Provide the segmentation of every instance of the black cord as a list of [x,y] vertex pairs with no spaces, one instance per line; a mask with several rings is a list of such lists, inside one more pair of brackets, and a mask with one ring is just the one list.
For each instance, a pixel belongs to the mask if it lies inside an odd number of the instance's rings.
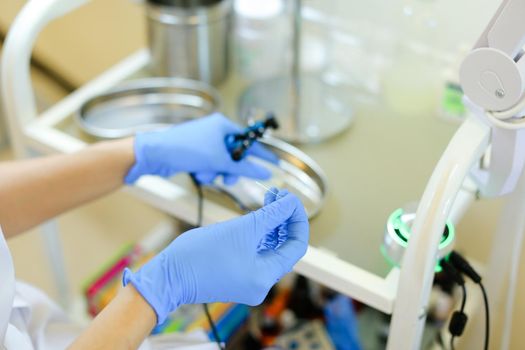
[[477,284],[479,285],[483,295],[485,311],[485,332],[484,349],[488,350],[489,346],[490,330],[490,319],[488,297],[485,289],[481,281],[482,279],[481,277],[464,257],[460,254],[453,250],[449,256],[449,261],[460,271],[465,274]]
[[247,213],[254,209],[250,208],[238,199],[235,195],[224,189],[216,185],[210,185],[212,186],[207,186],[207,188],[216,192],[221,195],[222,195],[230,199],[237,207],[239,209],[244,213]]
[[197,228],[202,226],[203,222],[203,212],[204,196],[202,187],[200,183],[196,178],[195,175],[191,174],[190,177],[195,188],[197,192],[198,200],[197,214],[197,218],[195,227]]
[[203,306],[206,316],[212,331],[215,340],[217,344],[221,350],[225,350],[224,345],[223,347],[222,342],[219,334],[214,321],[213,320],[209,311],[208,304],[204,303]]
[[467,293],[465,285],[461,285],[462,290],[463,294],[462,298],[462,302],[460,310],[463,314],[465,307],[466,303]]
[[483,294],[484,303],[485,307],[485,332],[484,349],[487,350],[489,345],[490,327],[489,321],[490,319],[489,314],[489,310],[488,297],[485,289],[482,283],[480,281],[479,284],[481,290]]
[[[197,192],[198,197],[198,201],[197,220],[195,227],[197,228],[202,226],[203,222],[203,215],[204,195],[201,184],[196,178],[194,174],[190,174],[190,177],[194,185]],[[222,342],[215,323],[210,313],[207,303],[203,303],[203,308],[209,324],[212,331],[213,336],[220,350],[225,350],[225,348],[222,344]]]
[[[462,289],[462,301],[460,309],[460,311],[463,315],[464,312],[465,306],[466,305],[467,293],[466,288],[464,284],[459,285]],[[450,341],[450,349],[453,350],[455,349],[454,345],[454,341],[455,335],[452,335]]]

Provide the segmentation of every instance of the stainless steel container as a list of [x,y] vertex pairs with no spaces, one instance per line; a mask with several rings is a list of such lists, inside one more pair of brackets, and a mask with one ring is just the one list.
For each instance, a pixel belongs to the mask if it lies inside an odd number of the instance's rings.
[[110,139],[131,136],[138,132],[156,129],[206,116],[220,109],[220,98],[215,89],[202,82],[178,78],[161,78],[157,77],[132,80],[119,85],[109,91],[91,98],[84,103],[76,114],[76,119],[82,129],[93,136]]
[[146,10],[148,26],[148,39],[151,56],[151,71],[154,76],[177,77],[184,77],[203,81],[216,86],[220,84],[227,76],[229,69],[229,52],[233,13],[232,0],[149,0],[146,4]]

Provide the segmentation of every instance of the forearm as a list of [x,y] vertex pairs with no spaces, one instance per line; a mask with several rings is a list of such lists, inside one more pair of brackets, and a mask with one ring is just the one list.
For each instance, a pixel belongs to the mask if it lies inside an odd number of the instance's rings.
[[102,196],[120,187],[127,172],[134,162],[133,139],[125,139],[97,144],[79,152],[67,155],[58,155],[47,157],[2,163],[0,165],[0,223],[6,236],[13,236],[62,213],[70,209]]
[[149,305],[130,284],[120,291],[116,298],[101,312],[84,332],[69,348],[73,350],[78,349],[137,349],[139,346],[150,333],[156,323],[156,316],[153,310]]

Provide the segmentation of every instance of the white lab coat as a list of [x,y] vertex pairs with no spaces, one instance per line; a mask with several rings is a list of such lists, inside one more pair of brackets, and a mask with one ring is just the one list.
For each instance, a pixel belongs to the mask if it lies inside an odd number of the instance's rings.
[[[65,313],[51,300],[43,293],[30,285],[15,281],[14,268],[9,250],[0,226],[0,350],[49,350],[64,349],[82,332],[82,328],[70,321]],[[217,346],[207,340],[203,333],[199,332],[187,336],[176,334],[151,337],[139,348],[143,350],[150,349],[158,350],[163,349],[208,350],[216,350]]]

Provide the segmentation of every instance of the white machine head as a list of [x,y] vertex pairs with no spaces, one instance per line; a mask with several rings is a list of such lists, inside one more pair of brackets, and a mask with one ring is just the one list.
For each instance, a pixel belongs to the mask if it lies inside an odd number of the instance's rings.
[[525,58],[522,58],[522,48],[525,43],[525,22],[523,18],[525,11],[525,1],[519,0],[505,0],[500,7],[473,50],[465,59],[460,69],[460,81],[465,94],[473,103],[488,111],[506,111],[517,105],[523,97],[525,89]]
[[472,113],[491,126],[491,146],[486,154],[485,161],[471,171],[472,177],[477,183],[482,194],[486,196],[499,196],[513,191],[525,167],[525,58],[523,54],[523,46],[525,42],[525,22],[523,18],[525,11],[525,0],[504,0],[473,49],[464,60],[460,68],[460,82],[465,95],[464,102]]

